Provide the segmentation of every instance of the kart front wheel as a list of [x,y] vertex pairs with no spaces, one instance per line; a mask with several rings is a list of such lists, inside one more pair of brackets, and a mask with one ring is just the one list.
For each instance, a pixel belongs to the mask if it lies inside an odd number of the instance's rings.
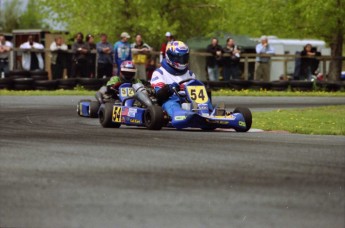
[[96,118],[98,115],[99,106],[100,106],[98,101],[91,101],[89,107],[89,116],[92,118]]
[[154,105],[147,108],[144,114],[144,122],[146,127],[151,130],[159,130],[163,127],[164,121],[164,115],[163,111],[161,107],[156,105]]
[[244,107],[239,107],[235,108],[235,109],[233,113],[241,113],[243,116],[245,120],[246,126],[246,128],[242,129],[244,128],[236,128],[235,130],[239,132],[246,132],[251,128],[252,122],[252,116],[251,112],[248,108]]
[[118,128],[122,125],[120,123],[116,123],[112,122],[113,104],[109,103],[104,103],[106,104],[102,105],[99,111],[99,120],[101,125],[105,128]]

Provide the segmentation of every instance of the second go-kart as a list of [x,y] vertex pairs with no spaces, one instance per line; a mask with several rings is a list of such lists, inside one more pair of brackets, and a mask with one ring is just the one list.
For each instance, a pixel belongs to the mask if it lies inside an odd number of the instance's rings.
[[167,124],[169,118],[163,113],[162,107],[158,106],[152,92],[148,91],[141,83],[132,84],[128,83],[123,83],[119,88],[119,100],[112,103],[103,103],[100,107],[98,113],[99,120],[101,125],[106,128],[118,128],[122,125],[138,126],[142,126],[147,128],[151,130],[160,130],[163,126]]
[[232,128],[239,132],[247,132],[251,128],[252,122],[252,114],[248,108],[242,107],[235,108],[233,112],[226,112],[224,104],[221,104],[213,108],[204,85],[201,81],[194,79],[188,79],[180,82],[179,85],[184,84],[184,91],[179,91],[174,88],[175,95],[179,97],[183,101],[181,105],[182,106],[182,110],[175,111],[170,118],[171,122],[170,123],[172,127],[179,129],[192,127],[193,128],[200,128],[204,130],[213,130],[217,128]]

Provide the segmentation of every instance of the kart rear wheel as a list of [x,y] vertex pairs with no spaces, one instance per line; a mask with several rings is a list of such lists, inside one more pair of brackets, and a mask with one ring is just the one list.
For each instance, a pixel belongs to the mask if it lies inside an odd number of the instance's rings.
[[89,116],[92,118],[96,118],[98,115],[99,106],[100,106],[98,101],[91,101],[89,107]]
[[122,125],[120,123],[116,123],[112,122],[112,121],[113,103],[104,103],[106,104],[102,105],[99,111],[99,120],[101,125],[105,128],[118,128]]
[[79,101],[77,105],[77,114],[80,116],[82,116],[80,112],[81,110],[80,111],[80,106],[82,102],[91,102],[91,100],[83,99]]
[[241,128],[236,128],[235,130],[239,132],[246,132],[251,128],[252,122],[252,116],[251,112],[248,108],[244,107],[239,107],[235,108],[235,109],[233,113],[241,113],[243,116],[245,120],[246,126],[246,128],[245,129]]
[[164,115],[163,111],[161,107],[156,105],[154,105],[147,108],[144,114],[144,122],[146,127],[151,130],[160,130],[163,126],[165,121],[164,120]]

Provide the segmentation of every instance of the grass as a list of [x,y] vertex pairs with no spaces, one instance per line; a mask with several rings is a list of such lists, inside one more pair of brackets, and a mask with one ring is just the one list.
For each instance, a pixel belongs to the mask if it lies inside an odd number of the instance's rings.
[[345,105],[338,106],[328,106],[308,108],[292,110],[279,110],[267,112],[257,112],[253,113],[253,128],[257,128],[265,130],[280,130],[287,131],[292,133],[296,133],[318,135],[345,135]]
[[[219,89],[221,90],[212,91],[212,96],[283,96],[287,97],[298,96],[310,96],[333,97],[345,97],[345,91],[332,92],[318,91],[305,92],[301,92],[295,91],[296,92],[286,91],[270,91],[262,90],[258,91],[250,90],[246,90],[236,91],[228,89]],[[71,96],[75,95],[88,96],[93,96],[95,93],[95,91],[89,91],[84,89],[80,87],[77,87],[73,90],[61,90],[63,89],[51,91],[30,90],[26,91],[4,90],[0,90],[0,96]]]

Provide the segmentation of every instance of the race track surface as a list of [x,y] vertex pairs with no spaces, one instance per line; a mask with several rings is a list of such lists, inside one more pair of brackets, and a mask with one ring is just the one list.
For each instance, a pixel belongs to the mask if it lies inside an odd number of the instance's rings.
[[[214,132],[204,132],[197,130],[178,131],[171,129],[152,131],[135,127],[122,127],[118,129],[105,129],[100,126],[97,119],[80,118],[76,115],[75,106],[80,97],[0,97],[0,227],[148,227],[199,227],[322,227],[343,228],[345,224],[345,136],[318,136],[263,132],[242,133],[218,131]],[[345,103],[344,98],[231,98],[217,97],[214,102],[224,101],[229,108],[243,104],[258,111],[280,108],[301,107]]]

